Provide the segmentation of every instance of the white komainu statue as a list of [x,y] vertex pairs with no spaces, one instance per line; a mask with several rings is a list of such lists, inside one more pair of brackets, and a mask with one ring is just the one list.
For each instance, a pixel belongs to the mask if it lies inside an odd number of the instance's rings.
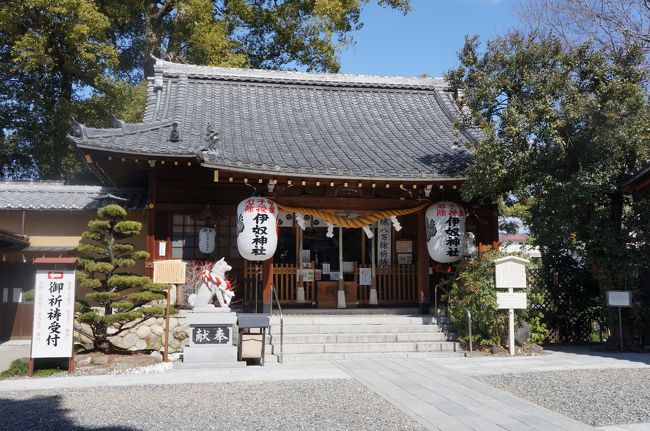
[[214,303],[215,296],[221,308],[228,309],[231,301],[234,295],[231,284],[226,278],[225,273],[231,270],[232,268],[223,258],[215,263],[211,271],[203,271],[201,275],[202,277],[202,283],[197,293],[190,295],[188,301],[192,308],[198,308],[215,307]]

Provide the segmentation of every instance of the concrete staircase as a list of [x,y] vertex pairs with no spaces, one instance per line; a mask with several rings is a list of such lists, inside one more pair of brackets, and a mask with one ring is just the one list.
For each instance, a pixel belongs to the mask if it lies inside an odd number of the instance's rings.
[[[328,312],[301,312],[293,310],[284,313],[284,354],[283,358],[284,362],[311,360],[309,361],[348,359],[363,357],[436,357],[465,356],[454,339],[455,335],[447,317],[434,317],[387,310],[369,310],[364,313],[357,309],[355,313]],[[267,361],[278,361],[280,354],[280,318],[275,312],[271,319],[271,328],[266,347]]]

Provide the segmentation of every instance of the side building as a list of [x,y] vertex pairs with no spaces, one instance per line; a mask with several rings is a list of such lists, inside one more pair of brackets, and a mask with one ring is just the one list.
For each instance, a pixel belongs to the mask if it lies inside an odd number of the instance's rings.
[[[33,304],[25,300],[25,293],[34,288],[36,267],[31,263],[37,257],[73,257],[82,232],[87,229],[89,221],[97,217],[97,209],[109,201],[118,202],[131,212],[130,218],[145,223],[146,219],[144,211],[147,202],[146,189],[115,188],[98,186],[72,186],[57,182],[23,182],[1,181],[0,186],[0,280],[0,340],[13,339],[27,339],[31,337]],[[145,249],[144,237],[135,246]],[[87,292],[77,292],[81,295]]]

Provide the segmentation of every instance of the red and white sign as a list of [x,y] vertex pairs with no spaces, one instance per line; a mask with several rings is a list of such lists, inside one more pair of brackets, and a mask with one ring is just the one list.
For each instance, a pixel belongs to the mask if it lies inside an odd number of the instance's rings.
[[31,358],[60,358],[72,356],[74,323],[75,287],[75,270],[38,270],[36,274],[35,286],[34,313]]

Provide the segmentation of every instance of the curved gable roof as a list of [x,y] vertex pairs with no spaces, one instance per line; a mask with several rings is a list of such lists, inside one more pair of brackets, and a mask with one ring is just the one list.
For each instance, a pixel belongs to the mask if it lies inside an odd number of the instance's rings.
[[[198,157],[204,165],[219,169],[288,175],[369,179],[408,179],[461,178],[470,158],[464,145],[476,138],[470,134],[458,131],[454,124],[459,113],[443,79],[434,78],[385,77],[223,68],[177,64],[156,60],[155,77],[149,81],[147,104],[143,124],[129,124],[119,122],[114,129],[93,129],[77,124],[72,139],[80,148],[154,156]],[[179,132],[176,140],[172,136],[172,130]]]

